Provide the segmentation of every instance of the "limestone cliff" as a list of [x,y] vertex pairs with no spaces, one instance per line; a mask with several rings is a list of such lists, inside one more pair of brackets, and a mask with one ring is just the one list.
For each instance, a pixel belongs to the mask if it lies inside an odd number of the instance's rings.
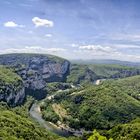
[[0,101],[4,101],[11,105],[12,106],[18,105],[22,103],[25,97],[25,90],[23,82],[21,78],[16,74],[9,69],[7,69],[1,66],[0,69]]
[[45,87],[46,87],[48,82],[62,82],[66,81],[66,78],[69,73],[69,68],[70,64],[69,61],[66,60],[55,56],[50,55],[32,54],[9,54],[5,55],[0,55],[0,65],[6,65],[6,66],[14,68],[15,72],[19,75],[20,75],[24,82],[24,85],[26,89],[31,92],[33,91],[37,91],[41,93]]

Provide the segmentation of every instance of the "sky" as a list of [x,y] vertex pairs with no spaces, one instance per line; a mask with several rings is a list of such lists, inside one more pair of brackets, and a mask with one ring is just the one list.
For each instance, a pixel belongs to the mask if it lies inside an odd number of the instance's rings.
[[23,0],[25,1],[17,0],[0,0],[0,54],[11,53],[40,53],[51,54],[70,59],[113,59],[129,61],[140,62],[140,0]]

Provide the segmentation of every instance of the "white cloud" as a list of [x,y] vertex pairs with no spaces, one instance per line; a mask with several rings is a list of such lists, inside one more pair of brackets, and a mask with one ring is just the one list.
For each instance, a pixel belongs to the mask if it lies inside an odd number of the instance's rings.
[[7,27],[15,27],[19,26],[15,23],[11,21],[4,23],[4,26]]
[[[35,53],[50,54],[55,55],[69,59],[115,59],[129,61],[136,61],[140,62],[140,58],[139,54],[137,55],[133,54],[129,54],[126,52],[122,52],[115,50],[110,47],[104,47],[109,51],[102,51],[97,49],[90,49],[94,47],[90,47],[80,46],[79,48],[71,49],[67,49],[59,47],[45,48],[47,47],[37,46],[29,46],[19,47],[18,45],[18,47],[6,49],[6,48],[1,49],[0,54],[11,53]],[[105,46],[100,46],[103,47]],[[96,46],[95,44],[94,46]],[[89,49],[86,49],[87,48]]]
[[[79,59],[85,59],[83,60],[88,59],[109,59],[120,60],[129,61],[136,62],[140,62],[140,56],[138,55],[129,54],[117,51],[115,52],[106,53],[102,52],[89,51],[81,50],[74,50],[73,53],[74,55],[79,57]],[[76,58],[77,60],[77,57]]]
[[116,59],[120,58],[121,55],[122,57],[122,53],[115,48],[109,46],[95,45],[82,45],[84,46],[79,46],[78,49],[73,50],[73,52],[74,52],[76,56],[83,57],[80,59],[113,59],[111,58]]
[[35,27],[42,27],[40,26],[49,27],[53,27],[54,25],[53,21],[48,20],[46,19],[42,19],[38,17],[34,17],[32,20],[32,21],[35,25]]
[[32,52],[33,51],[38,53],[38,52],[42,53],[51,52],[49,53],[54,52],[62,52],[67,50],[63,48],[46,48],[39,46],[25,46],[25,49],[23,50],[27,51],[31,51]]
[[46,34],[45,37],[51,38],[52,36],[52,34]]
[[[81,59],[115,59],[119,60],[132,61],[136,61],[140,62],[140,56],[135,54],[130,54],[126,51],[127,52],[123,52],[120,50],[121,46],[111,46],[95,45],[82,45],[84,46],[79,46],[78,49],[73,50],[73,54]],[[130,47],[128,46],[124,46],[127,48]],[[136,46],[129,46],[131,47],[135,47]]]
[[40,46],[25,46],[24,48],[25,52],[27,50],[38,50],[43,48]]
[[55,54],[59,53],[64,52],[67,50],[63,48],[45,48],[41,46],[24,46],[26,47],[14,48],[4,49],[2,52],[1,50],[1,54],[10,53],[38,53],[47,54],[47,53],[51,54]]
[[80,45],[74,43],[69,45],[72,46],[70,47],[76,48]]
[[97,53],[102,52],[107,53],[116,52],[117,50],[113,48],[108,46],[94,45],[87,45],[85,46],[79,46],[80,51],[81,50],[90,51]]
[[62,48],[50,48],[46,50],[49,52],[61,52],[59,51],[63,52],[67,50],[66,49]]
[[12,21],[9,21],[3,24],[5,25],[3,26],[13,28],[18,27],[22,28],[26,26],[22,25],[19,25]]

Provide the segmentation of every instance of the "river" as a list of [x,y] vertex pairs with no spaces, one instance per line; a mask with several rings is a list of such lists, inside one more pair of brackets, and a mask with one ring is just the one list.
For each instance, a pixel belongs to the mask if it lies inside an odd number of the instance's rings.
[[[52,132],[57,134],[61,136],[67,137],[72,136],[79,136],[83,135],[83,131],[73,130],[71,129],[61,128],[52,123],[48,122],[43,119],[41,114],[40,107],[39,103],[34,103],[30,109],[29,112],[30,116],[37,122],[42,126],[40,127],[43,127]],[[95,81],[95,85],[99,85],[102,79],[99,79]],[[50,100],[53,98],[54,98],[55,95],[52,95],[45,98]],[[42,103],[44,102],[42,99]],[[59,92],[58,90],[57,92]]]
[[40,111],[40,106],[36,103],[34,103],[30,109],[29,113],[32,118],[38,122],[41,126],[42,127],[46,128],[48,130],[61,136],[68,137],[68,136],[72,136],[73,134],[72,133],[65,130],[63,130],[60,128],[48,122],[43,119]]

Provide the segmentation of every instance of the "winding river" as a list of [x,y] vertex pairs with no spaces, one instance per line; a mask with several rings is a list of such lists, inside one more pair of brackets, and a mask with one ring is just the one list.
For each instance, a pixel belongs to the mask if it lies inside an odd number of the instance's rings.
[[66,130],[60,128],[54,125],[49,122],[45,121],[42,117],[40,110],[40,106],[36,103],[34,103],[30,109],[29,113],[32,118],[37,121],[40,125],[48,130],[61,136],[68,137],[68,136],[72,136],[73,134],[70,132]]
[[[40,127],[43,127],[52,132],[57,134],[61,136],[67,137],[72,136],[80,136],[84,133],[81,131],[71,130],[63,128],[61,128],[57,126],[56,125],[46,121],[43,119],[41,114],[40,107],[39,103],[34,103],[30,109],[29,112],[30,116],[42,126]],[[99,79],[95,81],[95,85],[99,85],[102,79]],[[52,96],[48,96],[47,99],[51,100],[54,96],[53,94]],[[42,102],[43,104],[43,99]]]

